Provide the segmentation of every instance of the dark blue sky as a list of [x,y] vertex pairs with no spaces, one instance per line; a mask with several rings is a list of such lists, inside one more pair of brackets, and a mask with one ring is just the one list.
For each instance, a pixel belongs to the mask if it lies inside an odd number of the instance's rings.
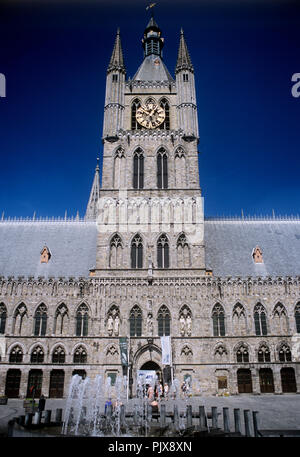
[[[96,164],[96,157],[103,151],[101,142],[106,72],[118,26],[120,27],[127,77],[134,75],[143,58],[141,39],[149,17],[145,0],[78,1],[36,0],[29,3],[24,0],[1,1],[0,8],[0,73],[6,74],[7,98],[0,98],[0,214],[5,210],[5,216],[30,217],[36,210],[37,216],[63,216],[66,209],[69,215],[84,215]],[[300,99],[291,96],[292,74],[300,72],[299,32],[300,28],[300,8],[287,0],[199,1],[160,0],[154,15],[165,36],[164,60],[173,76],[182,26],[195,70],[200,136],[199,150],[200,182],[204,194],[206,215],[240,215],[242,207],[245,214],[271,214],[273,208],[276,214],[300,214]]]

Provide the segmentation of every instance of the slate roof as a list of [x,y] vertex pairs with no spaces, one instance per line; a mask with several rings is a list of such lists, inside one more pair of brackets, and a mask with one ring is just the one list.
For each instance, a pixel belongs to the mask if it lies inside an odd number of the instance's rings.
[[[0,276],[69,277],[88,277],[90,269],[94,267],[96,262],[97,228],[95,221],[62,221],[58,222],[46,221],[34,221],[24,222],[2,221],[0,225]],[[264,220],[258,221],[236,220],[215,220],[205,220],[206,267],[212,269],[214,276],[250,277],[265,276],[300,276],[300,220]],[[252,257],[252,251],[257,245],[262,249],[264,264],[255,264]],[[49,248],[51,255],[50,261],[44,264],[40,263],[40,252],[45,245]]]
[[161,57],[157,55],[152,54],[145,57],[142,63],[133,78],[133,81],[137,80],[144,81],[166,81],[175,82],[168,70]]
[[[213,269],[213,276],[239,276],[243,277],[254,276],[296,276],[300,275],[300,220],[267,220],[257,221],[239,220],[235,221],[229,220],[205,220],[206,267]],[[264,262],[261,264],[255,264],[252,257],[252,251],[257,245],[261,248]]]
[[[0,222],[0,276],[32,276],[36,277],[40,276],[49,277],[87,277],[90,269],[94,267],[96,262],[96,248],[97,228],[95,222],[70,221],[62,222],[47,222],[34,221],[30,222]],[[48,263],[40,263],[40,252],[45,245],[50,249],[51,257]]]

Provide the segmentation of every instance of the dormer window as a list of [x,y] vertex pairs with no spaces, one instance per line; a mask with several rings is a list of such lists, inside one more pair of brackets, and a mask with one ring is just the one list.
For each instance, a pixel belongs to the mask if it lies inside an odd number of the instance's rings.
[[46,246],[44,246],[40,254],[40,263],[48,263],[51,257],[51,254],[49,248]]
[[263,263],[263,261],[262,250],[258,246],[253,250],[252,255],[254,262],[255,263]]

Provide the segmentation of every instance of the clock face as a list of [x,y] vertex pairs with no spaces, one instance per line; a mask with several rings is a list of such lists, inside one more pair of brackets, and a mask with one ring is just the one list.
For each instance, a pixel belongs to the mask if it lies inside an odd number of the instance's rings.
[[150,103],[145,104],[138,108],[136,115],[136,121],[144,127],[150,129],[158,128],[157,127],[164,122],[165,118],[165,112],[163,108],[152,102],[148,102]]

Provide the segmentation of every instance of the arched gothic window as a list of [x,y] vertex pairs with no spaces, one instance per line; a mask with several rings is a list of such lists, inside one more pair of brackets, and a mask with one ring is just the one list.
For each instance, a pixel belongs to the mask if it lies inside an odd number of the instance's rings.
[[34,336],[45,336],[46,332],[47,322],[47,310],[45,305],[41,304],[37,309],[35,313],[34,320]]
[[180,146],[176,149],[175,154],[175,184],[177,188],[185,188],[187,184],[186,175],[186,159],[185,154],[183,148]]
[[178,237],[176,249],[177,247],[177,267],[180,268],[185,268],[190,267],[190,251],[188,243],[185,234],[182,234]]
[[168,309],[164,304],[160,309],[159,309],[157,318],[158,322],[158,336],[169,336],[170,334],[170,313]]
[[239,303],[238,303],[234,306],[232,319],[233,321],[233,331],[234,335],[246,335],[246,314],[243,306]]
[[44,352],[41,346],[37,346],[32,350],[31,355],[30,362],[33,363],[39,364],[44,362]]
[[131,130],[141,129],[142,128],[141,124],[138,123],[136,119],[136,114],[137,110],[141,105],[140,101],[138,99],[134,99],[136,100],[133,100],[131,110]]
[[69,322],[68,310],[65,304],[61,303],[58,307],[55,314],[55,332],[56,336],[66,334],[68,329],[68,320]]
[[134,337],[135,336],[141,336],[142,334],[142,312],[139,306],[135,305],[131,310],[129,319],[130,325],[130,336]]
[[247,346],[243,344],[241,344],[237,350],[236,353],[236,358],[238,363],[248,363],[249,361],[249,354]]
[[21,303],[18,307],[14,315],[14,334],[17,335],[22,335],[25,331],[25,322],[28,318],[27,309],[25,304]]
[[87,353],[85,348],[81,346],[79,346],[75,351],[74,353],[73,360],[74,363],[81,364],[87,363]]
[[270,351],[268,346],[265,344],[261,344],[258,351],[258,362],[263,363],[272,361],[271,360]]
[[295,317],[296,329],[297,333],[300,333],[300,302],[298,303],[297,304],[295,308]]
[[131,268],[143,268],[143,246],[141,237],[137,234],[133,239],[131,243]]
[[222,361],[227,360],[228,356],[228,354],[227,349],[222,345],[218,345],[220,346],[217,346],[214,352],[214,356],[217,361]]
[[224,311],[223,307],[219,304],[216,304],[213,309],[212,313],[213,327],[213,336],[225,336],[225,322]]
[[15,346],[15,348],[14,346],[10,352],[9,358],[9,362],[11,363],[22,363],[23,359],[23,352],[21,347],[19,346]]
[[116,189],[125,188],[125,174],[126,170],[125,163],[125,152],[123,148],[119,147],[116,152],[115,154],[114,163],[114,188]]
[[6,307],[2,302],[0,305],[0,334],[4,334],[5,332],[5,328],[6,324],[7,312]]
[[143,152],[141,148],[137,148],[133,155],[133,188],[136,189],[143,189],[144,185],[144,157]]
[[110,251],[109,266],[112,268],[117,268],[122,266],[123,262],[123,247],[121,239],[119,235],[115,234],[111,240],[110,245]]
[[62,346],[58,346],[54,351],[52,355],[52,363],[62,364],[65,363],[65,351]]
[[157,154],[157,187],[160,189],[167,189],[168,187],[168,158],[166,150],[164,148],[160,148]]
[[282,344],[279,349],[279,361],[282,362],[290,362],[292,361],[292,357],[290,347],[286,344]]
[[76,315],[76,336],[87,336],[88,334],[88,309],[86,305],[85,304],[81,304],[78,309]]
[[258,336],[263,335],[267,335],[267,325],[265,308],[260,304],[257,304],[254,309],[254,314],[255,334]]
[[169,245],[167,236],[163,233],[159,238],[157,244],[157,262],[158,268],[169,268]]
[[164,109],[165,113],[165,119],[163,123],[159,126],[160,129],[169,130],[170,128],[170,111],[169,104],[167,100],[168,99],[163,98],[160,102],[160,107],[162,107]]
[[287,334],[288,332],[288,322],[287,313],[285,308],[281,303],[277,303],[277,304],[274,309],[273,316],[273,320],[274,326],[273,333],[282,334]]

